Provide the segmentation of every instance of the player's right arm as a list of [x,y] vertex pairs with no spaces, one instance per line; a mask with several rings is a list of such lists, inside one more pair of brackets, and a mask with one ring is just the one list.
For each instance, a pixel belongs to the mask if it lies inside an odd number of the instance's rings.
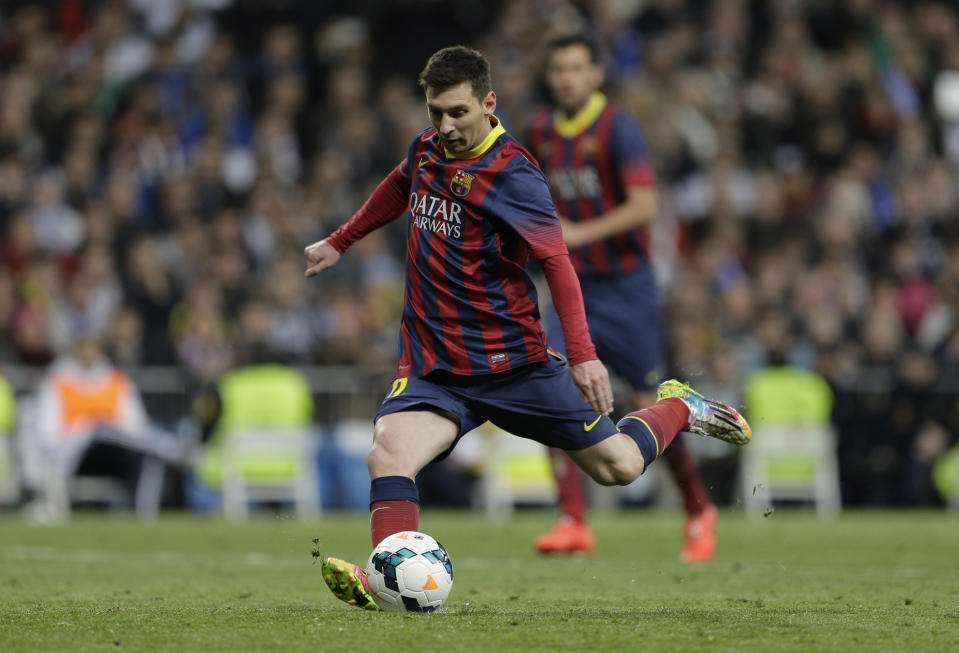
[[320,272],[331,267],[337,263],[341,255],[328,241],[328,239],[323,239],[306,247],[304,251],[307,261],[307,268],[305,274],[307,278],[314,276]]
[[306,247],[304,251],[307,261],[306,277],[311,277],[336,264],[348,247],[374,230],[397,218],[405,212],[411,186],[411,181],[407,159],[394,168],[384,180],[380,183],[366,202],[349,220],[326,238]]
[[648,226],[659,207],[658,191],[651,185],[626,187],[625,200],[608,212],[588,221],[574,222],[565,218],[561,218],[564,240],[570,248],[579,247]]

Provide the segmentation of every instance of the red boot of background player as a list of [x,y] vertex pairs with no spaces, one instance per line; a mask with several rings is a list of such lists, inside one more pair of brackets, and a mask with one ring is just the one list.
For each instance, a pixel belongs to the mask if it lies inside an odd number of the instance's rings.
[[585,523],[579,522],[567,516],[562,516],[548,532],[534,539],[534,548],[542,553],[587,553],[592,551],[595,546],[595,537],[590,529]]
[[681,562],[693,563],[709,561],[713,556],[716,546],[716,536],[715,532],[718,513],[715,505],[709,505],[703,509],[701,513],[688,518],[683,529],[683,546],[679,557]]

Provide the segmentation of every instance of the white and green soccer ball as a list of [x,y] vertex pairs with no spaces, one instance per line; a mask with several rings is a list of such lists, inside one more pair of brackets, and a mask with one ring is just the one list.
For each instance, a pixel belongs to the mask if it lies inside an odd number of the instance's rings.
[[413,531],[402,531],[389,536],[377,545],[369,557],[366,568],[370,591],[379,607],[384,611],[397,612],[433,612],[445,602],[451,591],[453,583],[453,570],[450,558],[445,548],[429,535]]

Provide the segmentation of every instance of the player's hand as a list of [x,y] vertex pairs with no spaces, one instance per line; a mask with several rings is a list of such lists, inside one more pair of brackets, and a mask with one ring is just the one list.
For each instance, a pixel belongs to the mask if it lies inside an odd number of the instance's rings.
[[598,360],[590,360],[570,366],[570,372],[574,382],[584,399],[597,414],[608,415],[613,411],[613,396],[608,373],[604,365]]
[[340,258],[340,253],[324,239],[317,242],[305,248],[304,253],[307,259],[307,268],[304,275],[309,278],[336,264]]
[[571,221],[563,216],[559,216],[564,241],[568,248],[573,248],[582,246],[590,242],[587,232],[582,224]]

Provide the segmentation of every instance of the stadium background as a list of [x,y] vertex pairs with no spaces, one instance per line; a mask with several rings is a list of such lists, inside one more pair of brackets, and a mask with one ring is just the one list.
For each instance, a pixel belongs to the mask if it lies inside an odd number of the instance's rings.
[[[959,17],[953,3],[849,1],[454,2],[286,2],[68,0],[42,3],[3,2],[0,16],[0,365],[21,399],[30,393],[48,365],[80,333],[100,332],[111,359],[135,378],[153,420],[174,430],[209,421],[203,398],[228,369],[253,361],[273,361],[303,369],[316,396],[318,429],[328,440],[343,420],[368,419],[391,380],[402,291],[402,228],[397,223],[367,238],[320,280],[304,281],[302,249],[346,220],[427,123],[415,75],[433,50],[460,41],[476,46],[491,59],[501,118],[516,135],[546,99],[538,79],[544,41],[558,32],[587,29],[602,45],[610,93],[643,124],[666,200],[654,227],[655,262],[666,292],[671,372],[736,405],[751,373],[782,362],[818,371],[833,388],[844,504],[849,505],[940,504],[929,470],[959,436],[959,225],[957,213]],[[718,485],[735,470],[735,452],[703,449],[704,464]],[[174,489],[166,504],[183,505],[187,498]],[[716,499],[734,500],[728,487]]]

